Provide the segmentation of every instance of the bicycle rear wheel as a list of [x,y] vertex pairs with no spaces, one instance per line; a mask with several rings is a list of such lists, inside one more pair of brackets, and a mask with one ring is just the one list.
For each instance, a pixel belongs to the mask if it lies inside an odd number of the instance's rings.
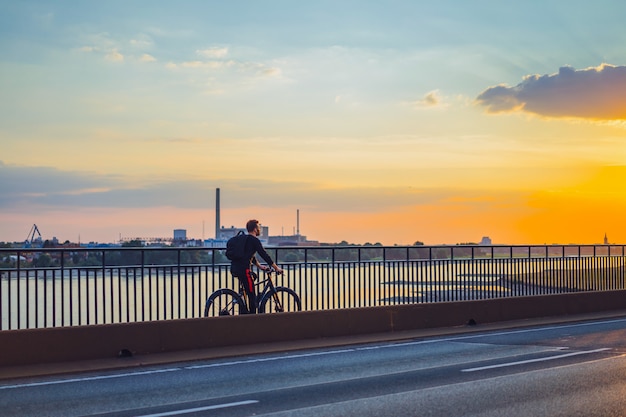
[[272,291],[268,292],[261,301],[259,305],[259,312],[262,313],[290,312],[301,311],[301,303],[300,298],[296,292],[289,288],[285,287],[277,287]]
[[219,289],[210,295],[205,304],[204,317],[211,317],[235,315],[247,313],[247,309],[243,300],[238,293],[230,289]]

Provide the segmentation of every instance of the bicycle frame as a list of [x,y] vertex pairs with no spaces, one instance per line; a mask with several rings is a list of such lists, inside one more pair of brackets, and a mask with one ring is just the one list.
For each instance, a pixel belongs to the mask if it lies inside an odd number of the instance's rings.
[[[267,270],[262,270],[265,274],[264,278],[262,279],[258,276],[257,282],[255,282],[255,288],[257,289],[256,304],[257,312],[262,301],[268,296],[268,294],[272,294],[278,310],[282,312],[283,308],[282,304],[279,298],[276,294],[275,287],[272,278],[272,273],[275,272],[272,268]],[[239,294],[242,298],[246,304],[246,308],[250,311],[250,305],[248,297],[245,291],[242,283],[240,283],[239,288]],[[262,291],[258,291],[264,283],[265,285]]]

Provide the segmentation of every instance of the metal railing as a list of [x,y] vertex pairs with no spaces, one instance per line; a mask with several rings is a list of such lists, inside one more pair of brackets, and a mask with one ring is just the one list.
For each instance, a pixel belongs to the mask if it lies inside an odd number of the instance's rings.
[[[287,272],[275,279],[277,284],[293,288],[301,297],[303,310],[317,310],[376,306],[397,304],[471,300],[588,291],[626,289],[624,270],[625,245],[545,246],[412,246],[408,247],[358,246],[278,247],[267,250]],[[223,248],[175,248],[126,247],[122,248],[78,248],[0,249],[0,330],[100,324],[202,317],[205,299],[216,289],[226,287],[235,289],[239,285],[230,275],[228,262],[223,254]]]

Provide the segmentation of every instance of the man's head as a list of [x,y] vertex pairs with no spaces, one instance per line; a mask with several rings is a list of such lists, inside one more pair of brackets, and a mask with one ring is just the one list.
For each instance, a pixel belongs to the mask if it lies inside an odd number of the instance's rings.
[[258,220],[249,220],[246,225],[246,230],[247,228],[248,233],[257,235],[258,237],[260,234],[260,225]]

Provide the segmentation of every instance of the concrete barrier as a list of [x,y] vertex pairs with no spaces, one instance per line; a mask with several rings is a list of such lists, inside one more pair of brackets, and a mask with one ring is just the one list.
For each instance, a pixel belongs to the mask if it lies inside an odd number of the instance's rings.
[[53,328],[0,331],[0,366],[12,366],[111,358],[125,352],[144,355],[229,346],[358,335],[466,325],[471,321],[481,324],[515,320],[600,312],[626,309],[626,290],[618,291],[592,292],[472,301],[401,305],[380,307],[212,318]]

